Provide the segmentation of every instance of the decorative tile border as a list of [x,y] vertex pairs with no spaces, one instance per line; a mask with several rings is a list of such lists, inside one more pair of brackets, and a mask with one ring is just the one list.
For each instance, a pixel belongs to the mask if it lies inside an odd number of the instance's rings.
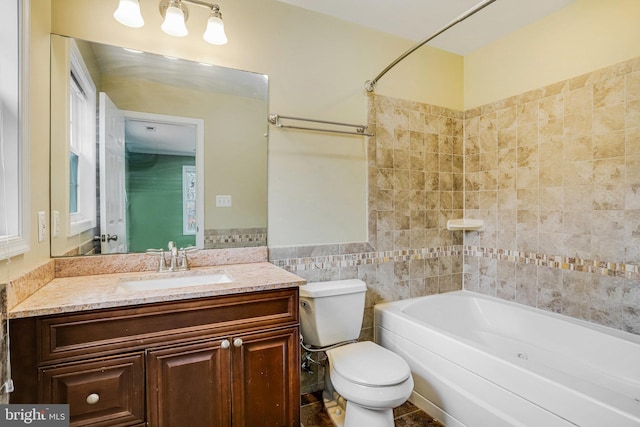
[[321,269],[333,269],[363,265],[380,264],[390,262],[399,262],[424,259],[430,259],[458,255],[507,261],[519,264],[530,264],[552,268],[623,278],[633,280],[640,280],[640,265],[628,264],[587,259],[575,257],[567,257],[520,251],[499,249],[475,246],[456,245],[418,249],[412,249],[388,251],[298,257],[270,260],[274,264],[291,272]]
[[205,230],[204,243],[205,249],[218,249],[239,247],[260,246],[266,246],[267,242],[267,228],[235,228],[233,229],[209,229]]
[[462,255],[463,246],[456,246],[436,247],[430,248],[358,253],[335,255],[326,255],[272,260],[271,262],[280,267],[293,272],[298,271],[321,269],[331,269],[363,265],[380,264],[390,262],[399,262],[424,259],[430,259],[451,256]]
[[558,269],[588,273],[623,278],[633,280],[640,280],[640,265],[628,264],[587,259],[575,257],[568,257],[549,255],[532,252],[499,249],[474,246],[464,246],[463,250],[464,256],[470,256],[515,262],[521,264],[531,264]]

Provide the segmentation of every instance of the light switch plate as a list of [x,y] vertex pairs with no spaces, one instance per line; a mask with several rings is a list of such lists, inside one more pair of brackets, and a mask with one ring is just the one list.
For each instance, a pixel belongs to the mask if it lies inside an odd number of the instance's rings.
[[47,239],[46,238],[47,227],[46,224],[46,219],[45,212],[43,211],[38,211],[38,242],[42,242]]
[[232,199],[231,195],[216,195],[216,207],[231,207],[232,205]]

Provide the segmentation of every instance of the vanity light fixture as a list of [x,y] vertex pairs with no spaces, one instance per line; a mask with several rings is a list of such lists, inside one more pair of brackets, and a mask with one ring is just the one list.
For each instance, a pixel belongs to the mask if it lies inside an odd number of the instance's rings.
[[188,35],[188,30],[185,24],[185,22],[188,17],[188,11],[184,5],[183,5],[181,0],[170,0],[166,6],[164,7],[167,2],[160,2],[160,11],[164,18],[161,28],[166,34],[177,37],[183,37]]
[[[203,38],[206,42],[217,45],[225,45],[228,41],[224,29],[224,25],[219,5],[197,0],[161,0],[159,6],[159,10],[164,19],[161,28],[165,33],[177,37],[183,37],[189,34],[186,25],[188,19],[189,13],[185,3],[189,3],[209,8],[210,12]],[[119,4],[117,9],[114,13],[114,18],[123,25],[134,28],[138,28],[144,26],[144,21],[141,14],[139,0],[119,0]]]
[[139,28],[144,25],[144,21],[141,14],[140,9],[140,5],[138,0],[119,0],[119,4],[117,9],[114,13],[114,18],[123,25],[128,26],[134,28]]
[[222,15],[219,9],[219,6],[214,4],[211,10],[210,16],[208,19],[207,26],[202,38],[208,43],[216,45],[225,45],[228,41],[224,29],[224,24],[222,20]]

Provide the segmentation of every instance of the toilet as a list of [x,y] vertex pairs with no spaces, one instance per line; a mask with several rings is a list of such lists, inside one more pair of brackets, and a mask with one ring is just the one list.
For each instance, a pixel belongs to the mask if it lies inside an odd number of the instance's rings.
[[394,427],[393,408],[401,405],[407,400],[413,389],[413,381],[409,367],[405,360],[396,354],[370,341],[356,342],[361,330],[365,302],[366,284],[358,279],[310,283],[300,287],[301,332],[304,347],[327,352],[328,365],[325,369],[325,388],[323,395],[325,407],[333,423],[338,427]]

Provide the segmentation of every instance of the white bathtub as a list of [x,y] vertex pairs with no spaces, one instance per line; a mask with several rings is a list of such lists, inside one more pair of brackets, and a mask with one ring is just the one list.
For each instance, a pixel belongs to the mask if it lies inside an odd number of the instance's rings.
[[506,426],[577,426],[609,427],[640,426],[640,336],[466,291],[448,293],[394,302],[375,306],[375,341],[404,357],[412,369],[415,385],[411,401],[447,426],[491,427]]

